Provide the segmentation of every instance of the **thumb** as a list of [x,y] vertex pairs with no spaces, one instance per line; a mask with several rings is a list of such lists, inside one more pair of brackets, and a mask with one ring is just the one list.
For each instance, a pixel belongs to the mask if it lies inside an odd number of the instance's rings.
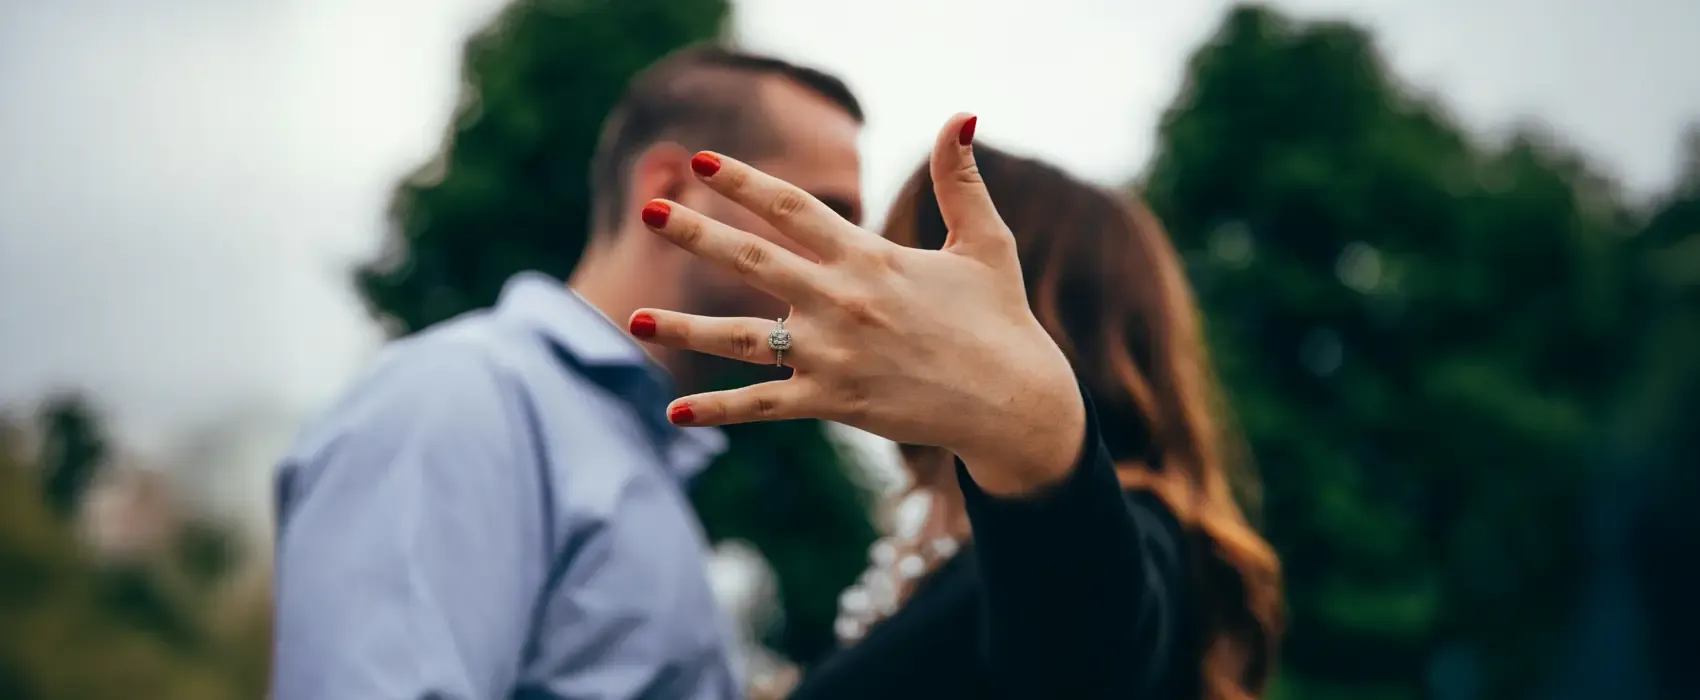
[[997,212],[974,159],[972,143],[978,118],[972,115],[960,113],[948,120],[938,135],[930,159],[930,172],[936,199],[948,233],[944,248],[975,255],[988,249],[999,249],[1010,243],[1011,235]]

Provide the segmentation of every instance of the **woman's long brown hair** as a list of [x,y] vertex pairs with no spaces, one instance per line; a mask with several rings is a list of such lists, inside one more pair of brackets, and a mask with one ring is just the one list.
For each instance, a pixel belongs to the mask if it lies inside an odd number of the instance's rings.
[[[1260,696],[1272,674],[1277,643],[1284,624],[1278,560],[1272,548],[1248,522],[1238,501],[1255,499],[1243,469],[1245,454],[1219,417],[1225,415],[1202,338],[1198,311],[1175,249],[1155,216],[1139,201],[1085,184],[1050,166],[976,144],[976,159],[996,207],[1016,237],[1028,298],[1037,317],[1064,351],[1094,399],[1103,433],[1125,488],[1151,490],[1171,509],[1183,527],[1190,568],[1203,695],[1212,700],[1236,700]],[[885,237],[906,246],[937,249],[943,245],[947,232],[924,164],[904,186],[887,220]],[[906,450],[916,489],[934,491],[935,520],[962,521],[954,479],[927,465],[949,463]]]

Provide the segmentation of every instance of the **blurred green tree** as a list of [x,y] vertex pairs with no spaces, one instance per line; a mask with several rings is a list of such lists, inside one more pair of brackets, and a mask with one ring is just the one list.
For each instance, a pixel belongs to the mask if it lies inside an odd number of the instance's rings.
[[[397,187],[391,211],[392,231],[385,254],[355,272],[356,286],[372,312],[396,334],[410,333],[463,312],[493,304],[504,281],[515,272],[534,268],[564,279],[578,261],[587,239],[590,207],[589,165],[602,122],[632,76],[665,54],[690,43],[718,38],[730,15],[726,0],[517,0],[467,42],[463,55],[462,98],[440,153]],[[771,561],[780,578],[785,624],[775,646],[793,659],[808,663],[830,647],[837,594],[859,574],[874,535],[861,490],[847,477],[846,462],[817,421],[793,424],[741,426],[729,431],[731,449],[694,487],[693,500],[711,538],[736,537],[751,541]]]
[[[109,698],[172,698],[176,700],[233,700],[264,696],[269,649],[269,608],[248,606],[223,615],[218,596],[173,585],[177,573],[172,560],[121,565],[103,564],[88,559],[73,526],[40,486],[52,477],[41,457],[26,449],[28,431],[0,417],[0,573],[0,689],[0,697],[18,700],[105,700]],[[83,426],[98,435],[99,422],[92,420]]]
[[1193,56],[1183,90],[1162,121],[1157,154],[1141,185],[1188,262],[1229,398],[1263,475],[1265,529],[1283,556],[1292,624],[1285,644],[1281,698],[1414,698],[1471,685],[1489,697],[1519,697],[1549,654],[1552,632],[1564,624],[1579,565],[1574,554],[1583,483],[1605,448],[1605,408],[1619,386],[1621,342],[1633,329],[1624,308],[1625,247],[1631,220],[1612,185],[1540,132],[1522,129],[1502,144],[1485,146],[1391,76],[1366,31],[1344,23],[1297,23],[1259,6],[1231,10],[1217,34]]
[[97,476],[107,457],[107,439],[102,433],[97,411],[82,395],[64,394],[47,399],[38,418],[44,432],[43,461],[45,475],[43,486],[48,504],[61,516],[68,516],[75,511],[87,489]]
[[1696,430],[1696,417],[1700,417],[1700,125],[1688,134],[1685,166],[1677,183],[1656,202],[1644,228],[1634,240],[1637,302],[1634,307],[1646,320],[1646,330],[1624,354],[1634,368],[1618,423],[1623,450],[1640,470],[1624,477],[1639,479],[1643,498],[1632,530],[1647,611],[1656,666],[1669,698],[1690,687],[1689,668],[1694,630],[1700,627],[1700,562],[1685,553],[1700,551],[1700,521],[1693,514],[1700,497],[1700,431]]

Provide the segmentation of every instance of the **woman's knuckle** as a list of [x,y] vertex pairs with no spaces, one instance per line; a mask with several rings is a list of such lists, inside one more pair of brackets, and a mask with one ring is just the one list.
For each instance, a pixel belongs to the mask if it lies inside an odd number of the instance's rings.
[[764,266],[767,261],[767,252],[759,242],[752,240],[740,243],[733,256],[733,266],[738,273],[746,275],[753,274]]
[[840,382],[838,389],[841,420],[847,423],[858,423],[866,419],[871,409],[872,399],[865,383],[858,380],[848,379]]
[[748,170],[742,167],[727,168],[721,175],[720,179],[727,189],[734,191],[742,191],[748,182],[749,174]]
[[854,293],[842,295],[836,300],[841,311],[853,321],[859,324],[868,325],[877,323],[881,316],[874,300],[863,294]]
[[897,246],[878,246],[867,254],[867,261],[872,264],[875,270],[883,272],[899,270],[901,263],[900,256],[901,248]]
[[731,337],[732,353],[736,359],[751,360],[756,359],[759,348],[759,343],[755,333],[747,328],[736,332]]
[[813,353],[815,360],[814,365],[826,370],[834,370],[850,366],[854,360],[854,352],[838,346],[831,346],[818,349]]
[[772,395],[758,395],[754,397],[753,408],[755,415],[762,418],[772,418],[778,415],[780,408],[779,402]]
[[960,165],[954,169],[953,174],[954,179],[959,182],[964,184],[977,185],[983,183],[983,179],[976,163],[971,160]]
[[677,226],[675,238],[678,243],[685,246],[693,246],[698,244],[702,237],[704,229],[703,223],[699,219],[692,217],[687,217]]
[[794,218],[803,211],[807,203],[805,197],[800,193],[794,190],[787,189],[779,192],[770,203],[769,211],[773,218],[780,220],[789,220]]

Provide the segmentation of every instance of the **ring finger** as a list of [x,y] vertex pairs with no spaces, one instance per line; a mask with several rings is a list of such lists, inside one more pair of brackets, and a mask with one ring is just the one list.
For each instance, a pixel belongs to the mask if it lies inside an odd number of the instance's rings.
[[[633,314],[629,322],[630,333],[636,338],[659,345],[689,350],[756,364],[777,364],[780,354],[771,344],[771,333],[779,327],[777,321],[743,317],[731,318],[701,316],[657,309],[640,309]],[[801,370],[807,369],[810,360],[808,352],[799,353],[794,345],[783,350],[783,365]],[[790,328],[784,337],[788,342]]]

